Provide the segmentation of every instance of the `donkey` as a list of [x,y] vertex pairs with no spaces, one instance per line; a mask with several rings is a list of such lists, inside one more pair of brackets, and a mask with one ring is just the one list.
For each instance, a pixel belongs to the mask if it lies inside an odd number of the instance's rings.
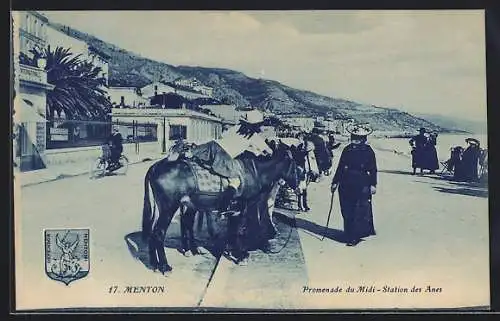
[[[144,201],[142,221],[142,235],[148,246],[150,263],[154,270],[158,269],[162,273],[172,271],[172,267],[168,263],[164,248],[164,242],[167,230],[176,211],[183,205],[189,208],[204,211],[217,211],[220,195],[208,196],[199,192],[196,177],[192,169],[192,161],[179,159],[175,161],[164,159],[152,165],[147,171],[144,181]],[[296,189],[298,184],[297,175],[297,168],[290,151],[279,150],[266,160],[246,157],[238,160],[242,165],[241,186],[236,196],[239,204],[249,203],[263,192],[270,189],[275,183],[281,179],[285,180],[292,188]]]

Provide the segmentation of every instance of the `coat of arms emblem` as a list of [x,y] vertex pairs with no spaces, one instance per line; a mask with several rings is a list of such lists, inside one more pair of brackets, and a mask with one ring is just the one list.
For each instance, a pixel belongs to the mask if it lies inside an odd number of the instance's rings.
[[45,231],[45,270],[48,277],[54,280],[62,282],[68,285],[73,281],[83,278],[88,275],[90,267],[89,256],[89,229],[49,229]]

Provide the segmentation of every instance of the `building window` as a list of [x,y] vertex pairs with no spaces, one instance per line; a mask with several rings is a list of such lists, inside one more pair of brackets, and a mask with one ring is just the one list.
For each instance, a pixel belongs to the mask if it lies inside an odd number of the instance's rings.
[[187,127],[183,125],[170,125],[169,136],[169,140],[186,139],[187,139]]

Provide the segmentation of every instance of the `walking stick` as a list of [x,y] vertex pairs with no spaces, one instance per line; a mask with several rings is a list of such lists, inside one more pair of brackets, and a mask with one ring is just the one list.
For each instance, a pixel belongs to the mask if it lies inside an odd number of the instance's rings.
[[326,233],[327,232],[330,219],[333,207],[334,193],[335,192],[331,192],[331,196],[330,203],[329,211],[327,219],[327,222],[325,226],[323,234],[320,240],[321,241],[323,241],[325,237]]

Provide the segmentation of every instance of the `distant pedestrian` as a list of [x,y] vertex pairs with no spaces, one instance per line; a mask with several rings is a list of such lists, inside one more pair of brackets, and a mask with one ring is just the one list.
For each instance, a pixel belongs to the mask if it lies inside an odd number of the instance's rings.
[[344,230],[347,246],[355,246],[366,237],[376,234],[374,228],[372,206],[372,195],[376,193],[377,179],[377,171],[376,158],[373,150],[367,143],[367,136],[373,131],[366,123],[349,126],[348,131],[351,135],[351,143],[344,148],[341,155],[337,169],[333,178],[331,188],[333,194],[338,188],[340,205],[344,224]]
[[122,135],[121,135],[117,126],[113,126],[113,131],[112,133],[108,139],[108,141],[110,148],[111,156],[110,154],[111,161],[108,167],[108,169],[119,165],[118,161],[123,151],[123,143],[122,145],[123,140]]
[[409,143],[412,148],[411,154],[412,156],[412,162],[413,176],[416,172],[416,168],[420,168],[420,172],[422,175],[425,161],[425,149],[427,142],[426,129],[422,127],[419,130],[419,134],[412,137],[409,141]]

